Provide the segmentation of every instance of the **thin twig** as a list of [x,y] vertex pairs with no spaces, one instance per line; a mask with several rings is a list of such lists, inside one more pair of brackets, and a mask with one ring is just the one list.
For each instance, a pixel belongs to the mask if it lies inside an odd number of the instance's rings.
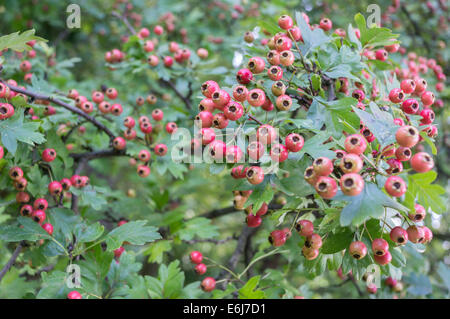
[[0,282],[5,275],[10,269],[17,259],[23,247],[23,245],[24,244],[20,243],[19,244],[16,248],[13,254],[7,263],[2,269],[0,272]]

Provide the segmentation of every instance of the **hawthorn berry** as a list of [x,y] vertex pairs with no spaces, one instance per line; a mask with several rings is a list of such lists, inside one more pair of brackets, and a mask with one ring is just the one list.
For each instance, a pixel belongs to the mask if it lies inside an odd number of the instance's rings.
[[227,91],[220,89],[219,89],[212,94],[212,99],[215,104],[217,108],[222,109],[228,104],[230,103],[230,99],[231,99],[229,94]]
[[210,292],[215,289],[216,282],[214,278],[210,277],[205,277],[201,283],[201,286],[202,290],[206,292]]
[[208,98],[211,98],[214,92],[218,91],[220,88],[217,82],[209,80],[209,81],[204,82],[201,86],[201,90],[203,95]]
[[264,179],[264,173],[262,168],[258,166],[252,166],[247,170],[246,175],[246,177],[249,183],[254,184],[252,185],[260,184]]
[[137,132],[135,130],[131,129],[127,129],[124,133],[124,135],[125,139],[130,140],[132,140],[136,138],[137,134]]
[[268,210],[268,204],[264,202],[261,206],[259,210],[256,212],[256,216],[262,216],[266,214]]
[[300,236],[308,237],[312,235],[314,231],[314,226],[312,222],[308,220],[300,220],[296,222],[295,228],[296,230]]
[[375,54],[376,59],[380,61],[386,61],[388,57],[388,52],[384,49],[380,49],[376,51]]
[[152,111],[152,118],[156,121],[160,121],[162,120],[164,115],[162,110],[158,109],[156,109]]
[[319,25],[320,28],[325,31],[328,31],[332,29],[332,22],[331,20],[327,18],[324,18],[320,20]]
[[137,168],[137,173],[140,177],[144,178],[148,176],[150,173],[151,172],[150,167],[149,167],[145,165],[139,165]]
[[203,128],[212,126],[213,120],[214,117],[212,113],[207,111],[203,111],[199,113],[198,113],[196,117],[195,116],[196,125]]
[[287,135],[285,139],[285,143],[288,150],[292,152],[298,152],[303,148],[304,144],[304,138],[299,134],[295,133],[291,133]]
[[395,226],[390,232],[390,239],[394,242],[400,245],[403,245],[407,243],[408,239],[408,234],[406,230],[399,226]]
[[246,173],[247,169],[246,167],[245,169],[243,165],[238,165],[240,166],[233,167],[231,171],[231,176],[235,179],[241,179],[246,177]]
[[242,85],[238,85],[240,86],[236,86],[233,90],[233,96],[235,100],[239,102],[243,102],[246,100],[247,100],[248,93],[248,89],[244,86]]
[[265,68],[265,64],[264,60],[260,57],[252,57],[249,61],[247,65],[249,70],[253,73],[258,74],[263,72]]
[[247,96],[247,100],[249,104],[255,107],[262,106],[264,103],[266,99],[266,96],[263,90],[259,89],[254,89],[250,90]]
[[126,141],[121,137],[116,137],[113,141],[113,147],[117,150],[121,150],[125,149],[126,145]]
[[138,155],[139,160],[141,160],[141,161],[146,163],[147,162],[150,160],[151,155],[149,151],[145,149],[144,149],[140,151]]
[[155,154],[159,156],[165,156],[168,150],[167,146],[164,144],[157,144],[154,149],[155,150]]
[[365,95],[364,91],[363,91],[359,89],[355,89],[352,93],[352,97],[356,99],[360,102],[361,102],[365,99]]
[[271,232],[268,239],[271,245],[272,245],[275,247],[279,247],[285,244],[285,243],[287,239],[286,232],[285,232],[282,230],[275,230]]
[[306,168],[304,174],[304,178],[310,185],[315,186],[317,179],[321,176],[319,176],[315,173],[314,168],[313,166],[310,166]]
[[104,94],[102,92],[98,91],[94,91],[92,94],[92,100],[97,104],[101,104],[99,103],[103,102],[104,98]]
[[205,145],[209,144],[213,141],[215,140],[216,135],[214,129],[210,128],[202,128],[200,132],[201,140],[203,145]]
[[274,127],[268,124],[264,124],[259,127],[258,128],[256,133],[257,135],[257,140],[266,145],[269,145],[273,143],[277,138],[277,132]]
[[70,180],[71,179],[65,178],[63,178],[60,182],[61,185],[64,191],[69,191],[71,186],[72,186],[72,184]]
[[389,264],[392,260],[392,256],[390,252],[388,251],[386,251],[384,255],[380,256],[375,254],[374,256],[373,256],[376,263],[380,265],[385,265]]
[[228,120],[235,121],[242,117],[244,113],[244,109],[242,105],[240,103],[233,101],[232,100],[229,104],[224,107],[223,112],[223,113]]
[[204,111],[213,112],[215,108],[215,104],[211,98],[205,98],[201,100],[198,106],[199,111]]
[[423,225],[422,229],[424,233],[424,238],[423,242],[424,244],[428,243],[432,240],[433,236],[433,234],[432,232],[428,227],[424,226]]
[[395,154],[396,158],[400,161],[408,161],[411,157],[412,153],[410,148],[406,147],[398,147],[395,152]]
[[353,134],[348,136],[347,136],[345,140],[345,148],[348,153],[352,153],[354,154],[361,155],[365,150],[367,146],[367,143],[364,137],[359,134]]
[[403,92],[400,88],[395,88],[391,90],[389,94],[389,98],[392,103],[399,103],[403,101],[405,96]]
[[52,181],[48,186],[48,190],[51,196],[57,196],[61,194],[63,190],[62,185],[57,181]]
[[196,264],[200,264],[202,262],[203,258],[203,256],[201,252],[197,251],[192,251],[190,254],[190,259],[192,263]]
[[377,288],[376,284],[372,283],[371,283],[367,285],[366,289],[369,294],[376,294],[377,290]]
[[363,166],[363,162],[359,155],[351,153],[343,155],[343,156],[339,164],[339,165],[341,169],[344,173],[357,173],[361,170]]
[[111,111],[111,105],[110,103],[106,101],[102,101],[98,106],[99,109],[101,113],[106,114],[110,113]]
[[425,239],[425,233],[422,227],[420,226],[412,225],[407,228],[408,239],[413,243],[423,243],[423,242]]
[[57,155],[55,150],[53,149],[45,149],[42,154],[42,157],[43,161],[47,162],[51,162],[55,159]]
[[37,223],[42,224],[45,219],[46,219],[46,215],[44,211],[42,210],[34,210],[31,215],[32,216],[34,221],[39,222]]
[[199,264],[198,264],[194,267],[195,271],[198,275],[202,275],[206,273],[207,269],[207,266],[205,264],[201,263]]
[[388,160],[385,162],[389,165],[389,169],[388,169],[385,171],[389,174],[395,174],[400,173],[403,169],[403,165],[401,161],[395,158],[392,158]]
[[53,230],[53,225],[49,223],[46,223],[42,225],[42,228],[51,236],[52,236],[54,229]]
[[293,27],[293,21],[291,17],[287,15],[282,15],[278,20],[278,24],[282,29],[287,30]]
[[419,138],[420,136],[418,131],[415,127],[407,125],[406,125],[399,128],[396,133],[396,140],[399,145],[404,147],[408,147],[410,148],[414,146],[419,142]]
[[114,251],[114,255],[116,258],[120,258],[120,257],[123,253],[125,250],[123,246],[120,246],[120,247],[114,250],[113,253]]
[[425,107],[426,106],[430,106],[434,103],[435,99],[434,93],[430,91],[425,91],[421,96],[421,100]]
[[268,61],[271,65],[278,66],[280,63],[280,54],[279,52],[275,50],[270,50],[266,56],[266,57]]
[[77,291],[72,291],[68,293],[67,298],[70,299],[82,299],[82,298],[81,294]]
[[367,250],[368,252],[366,245],[361,241],[355,241],[351,243],[349,247],[349,252],[352,257],[358,260],[359,260],[363,258],[367,255]]
[[112,114],[116,116],[120,116],[122,114],[123,110],[122,105],[117,103],[111,105],[111,112],[110,110],[111,114]]
[[401,89],[405,94],[409,94],[413,93],[416,87],[415,81],[410,79],[404,79],[406,80],[402,80],[402,81],[400,84]]
[[118,95],[118,93],[116,89],[114,88],[108,88],[106,92],[107,97],[112,100],[116,99]]
[[306,247],[308,246],[303,246],[302,249],[302,253],[304,257],[308,260],[314,260],[319,255],[319,251],[318,249],[310,248]]
[[246,220],[247,226],[250,227],[255,228],[253,227],[258,227],[260,226],[262,222],[262,218],[261,217],[257,215],[254,215],[251,213],[247,215]]
[[398,176],[390,176],[386,181],[384,187],[388,194],[395,197],[399,197],[403,195],[406,191],[407,186],[406,185],[406,184],[402,178]]
[[22,177],[17,179],[16,179],[13,184],[14,188],[19,191],[22,191],[26,189],[28,182],[24,177]]
[[330,175],[333,170],[333,164],[331,160],[329,158],[325,157],[319,157],[313,161],[313,167],[316,174],[322,176],[326,176]]
[[360,194],[364,188],[364,181],[360,174],[354,173],[348,173],[346,174],[345,174],[341,177],[340,182],[341,189],[344,194],[348,196],[356,196]]
[[372,241],[372,249],[375,255],[379,256],[383,256],[387,251],[388,253],[389,246],[388,242],[385,240],[381,238],[377,238]]
[[329,199],[333,198],[336,195],[337,191],[337,186],[336,182],[333,178],[325,176],[319,176],[315,184],[315,188],[318,193],[322,198]]
[[135,121],[133,117],[129,116],[127,116],[124,120],[123,125],[124,123],[124,126],[131,129],[131,128],[135,127]]
[[30,205],[25,205],[21,207],[20,212],[21,215],[26,217],[31,215],[33,212],[33,207]]
[[274,65],[269,68],[267,73],[270,79],[274,81],[278,81],[282,79],[283,75],[283,69],[280,67],[276,65]]
[[424,108],[420,113],[421,118],[422,116],[421,123],[422,124],[430,124],[434,121],[435,117],[434,111],[431,109]]
[[409,215],[408,215],[411,220],[415,222],[419,222],[423,220],[424,220],[425,216],[426,216],[426,212],[425,208],[421,205],[419,204],[415,204],[414,209],[415,210],[414,212],[410,212]]
[[24,192],[18,192],[16,195],[16,201],[19,203],[26,203],[30,201],[30,195],[28,193]]
[[213,125],[214,127],[219,129],[223,129],[227,127],[229,122],[227,117],[226,117],[224,113],[218,113],[214,115],[213,120]]
[[285,51],[280,52],[280,63],[284,66],[290,66],[294,63],[295,57],[292,51],[287,50]]
[[247,152],[250,158],[256,161],[257,161],[264,155],[265,151],[264,145],[261,142],[257,141],[254,141],[250,142],[247,148]]
[[428,153],[424,152],[418,152],[420,153],[416,153],[410,160],[410,163],[413,170],[419,173],[422,173],[430,171],[434,166],[434,161],[433,159]]
[[166,132],[170,134],[174,133],[177,129],[178,128],[176,123],[174,122],[168,122],[166,125]]
[[23,178],[24,175],[23,171],[20,167],[16,166],[14,167],[12,167],[9,171],[9,177],[13,180],[18,180],[22,178]]
[[270,156],[273,161],[278,162],[284,162],[288,157],[288,150],[285,145],[279,144],[275,144],[277,145],[273,145],[270,152]]

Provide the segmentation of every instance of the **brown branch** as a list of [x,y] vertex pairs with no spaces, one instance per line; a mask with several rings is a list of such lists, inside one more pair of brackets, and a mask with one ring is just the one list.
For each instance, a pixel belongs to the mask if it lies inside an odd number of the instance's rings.
[[103,131],[109,136],[111,141],[116,136],[104,125],[86,113],[77,108],[66,103],[54,97],[41,94],[29,91],[30,90],[23,89],[19,87],[11,85],[1,80],[0,82],[9,87],[12,91],[26,95],[35,99],[48,101],[55,104],[60,106],[84,118],[95,126],[102,131]]
[[181,93],[172,82],[161,78],[159,81],[163,84],[167,86],[172,89],[177,96],[183,101],[186,106],[187,109],[191,110],[192,108],[192,106],[189,98],[182,95]]
[[13,265],[17,259],[23,247],[23,245],[24,244],[20,243],[19,244],[16,248],[13,254],[7,263],[2,269],[0,272],[0,282]]
[[102,149],[104,150],[100,150],[82,153],[72,153],[68,155],[74,159],[74,160],[79,161],[83,160],[88,161],[95,159],[108,157],[117,156],[126,156],[128,155],[124,152],[126,151],[119,151],[115,149]]
[[137,33],[135,29],[133,27],[129,22],[126,16],[125,15],[121,15],[117,12],[114,11],[110,14],[113,16],[121,20],[126,26],[130,32],[134,35],[138,34]]
[[184,242],[191,245],[198,243],[207,242],[213,243],[219,245],[219,244],[223,244],[235,239],[237,239],[237,238],[233,236],[229,236],[229,237],[220,240],[210,239],[203,239],[185,240]]

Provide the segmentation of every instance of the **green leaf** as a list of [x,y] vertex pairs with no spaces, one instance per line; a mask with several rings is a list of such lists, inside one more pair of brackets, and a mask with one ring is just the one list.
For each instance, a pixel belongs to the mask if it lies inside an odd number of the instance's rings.
[[41,239],[47,239],[51,238],[45,230],[37,223],[30,218],[20,216],[16,218],[23,227],[13,226],[0,226],[0,240],[7,242],[18,242],[23,240],[32,241],[37,241]]
[[357,25],[360,30],[361,38],[360,36],[361,42],[364,47],[370,45],[371,47],[382,46],[392,44],[396,42],[391,40],[398,37],[398,34],[393,34],[390,29],[385,28],[381,28],[376,26],[372,26],[369,28],[366,27],[366,22],[364,16],[359,13],[355,15],[355,21]]
[[344,228],[343,231],[335,233],[330,233],[324,242],[321,251],[324,254],[333,254],[341,251],[345,249],[349,246],[353,239],[354,235],[352,231],[348,228]]
[[143,245],[161,238],[161,236],[158,232],[156,227],[152,226],[146,226],[147,221],[131,221],[121,226],[116,228],[106,235],[105,239],[107,246],[108,251],[111,251],[117,249],[125,242],[129,242],[135,245]]
[[375,218],[379,218],[383,216],[385,210],[384,207],[390,207],[402,211],[408,211],[408,209],[389,197],[384,193],[373,183],[366,182],[363,190],[358,196],[345,196],[340,192],[332,200],[344,200],[350,202],[343,209],[341,213],[340,220],[341,226],[346,226],[353,225],[357,226],[361,224],[366,220],[372,217]]
[[36,297],[38,299],[46,299],[65,298],[70,290],[69,289],[66,284],[66,273],[61,271],[54,271],[50,273],[42,272],[41,277],[42,275],[42,287]]
[[191,240],[196,237],[203,239],[209,239],[219,236],[218,227],[212,224],[211,220],[203,217],[198,217],[192,219],[185,222],[183,226],[178,232],[179,236],[181,240]]
[[48,191],[48,185],[50,181],[49,180],[48,176],[46,175],[41,174],[40,170],[38,165],[36,165],[32,167],[27,175],[29,183],[28,182],[27,190],[35,197],[43,197]]
[[185,277],[179,266],[179,261],[175,260],[167,266],[163,264],[160,267],[158,273],[158,278],[147,276],[145,277],[146,283],[150,297],[154,299],[159,299],[166,298],[173,299],[182,297],[184,283]]
[[428,171],[430,172],[413,174],[408,175],[408,187],[407,192],[405,196],[409,201],[413,201],[417,198],[418,202],[426,208],[424,209],[430,209],[434,212],[438,214],[442,214],[446,212],[446,205],[443,199],[440,195],[445,194],[445,189],[441,186],[437,184],[430,184],[435,181],[437,177],[437,173],[434,171]]
[[412,273],[404,278],[405,282],[409,284],[407,290],[410,294],[418,296],[424,296],[432,293],[432,287],[429,278],[425,275],[421,274],[417,275],[416,273]]
[[157,262],[155,263],[161,264],[163,260],[164,253],[169,251],[173,248],[172,247],[171,241],[165,240],[160,240],[156,242],[149,245],[148,249],[144,252],[144,255],[149,255],[148,260],[148,262],[152,263]]
[[88,226],[84,223],[77,224],[74,228],[74,233],[77,239],[77,243],[82,243],[95,241],[97,239],[103,234],[104,230],[104,226],[102,225],[98,222],[95,223]]
[[264,291],[260,289],[257,289],[260,280],[260,276],[255,276],[250,279],[247,282],[238,292],[239,294],[239,299],[264,299],[266,296]]
[[101,210],[103,206],[104,206],[108,203],[107,202],[103,195],[100,194],[100,188],[91,186],[92,185],[89,185],[85,187],[80,189],[74,188],[71,189],[71,191],[74,195],[78,196],[82,206],[87,206],[91,207],[95,210]]
[[15,51],[21,52],[25,50],[31,50],[31,46],[27,45],[26,43],[33,40],[42,41],[46,42],[48,41],[40,37],[34,35],[36,30],[32,29],[22,32],[23,33],[17,32],[13,33],[0,37],[0,51],[7,49],[11,49]]
[[0,122],[0,133],[3,145],[7,148],[8,151],[14,155],[17,149],[17,145],[19,141],[30,145],[41,144],[45,142],[44,135],[38,132],[37,131],[40,125],[39,122],[29,122],[23,123],[24,117],[23,113],[21,112],[10,118]]

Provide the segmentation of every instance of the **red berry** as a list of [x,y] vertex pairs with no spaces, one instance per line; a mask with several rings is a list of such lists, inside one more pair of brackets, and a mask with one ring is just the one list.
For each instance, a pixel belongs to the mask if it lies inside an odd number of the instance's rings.
[[381,238],[377,238],[373,240],[372,245],[372,249],[375,255],[379,256],[383,256],[389,249],[389,245],[387,241]]
[[16,166],[14,167],[12,167],[9,171],[9,177],[13,180],[18,180],[22,178],[23,178],[23,171],[20,167]]
[[154,109],[156,110],[153,110],[152,114],[152,118],[156,121],[160,121],[162,120],[164,115],[163,111],[159,109]]
[[252,166],[247,170],[246,175],[246,177],[249,183],[254,184],[252,185],[260,184],[264,179],[264,173],[262,168],[258,166]]
[[331,20],[327,18],[324,18],[320,20],[319,26],[322,30],[327,31],[329,31],[332,27],[332,22]]
[[262,143],[266,145],[270,145],[271,144],[276,140],[277,136],[277,132],[273,126],[266,124],[260,126],[257,130],[256,135],[257,133],[257,140]]
[[30,205],[25,205],[21,207],[20,212],[21,215],[26,217],[31,215],[33,212],[33,207]]
[[285,143],[288,150],[292,152],[297,152],[301,150],[303,148],[304,144],[304,138],[300,135],[296,133],[291,133],[286,136]]
[[52,181],[48,186],[48,190],[51,196],[57,196],[61,194],[63,190],[63,188],[59,181]]
[[282,230],[275,230],[271,232],[270,235],[268,239],[271,244],[275,247],[279,247],[285,244],[287,238],[286,234],[287,233]]
[[358,155],[363,154],[367,146],[367,143],[364,137],[358,134],[353,134],[346,137],[345,142],[345,148],[348,153],[353,153]]
[[46,199],[42,198],[39,198],[35,200],[33,204],[33,208],[36,210],[43,210],[45,211],[48,207],[48,203]]
[[206,273],[207,269],[207,266],[205,264],[201,263],[199,264],[197,264],[194,268],[196,272],[198,275],[202,275]]
[[287,30],[293,27],[293,21],[291,17],[287,15],[282,15],[278,20],[278,24],[282,29]]
[[248,90],[245,86],[241,85],[237,86],[233,89],[233,96],[236,101],[243,102],[247,99],[248,94]]
[[53,149],[45,149],[42,154],[42,159],[46,162],[52,162],[56,157],[56,151]]
[[211,98],[214,92],[219,90],[220,88],[216,81],[211,81],[211,80],[203,83],[201,87],[202,93],[205,97],[210,98]]
[[380,256],[379,256],[375,254],[374,257],[375,262],[380,265],[386,265],[390,263],[392,259],[392,256],[390,252],[388,250],[384,255]]
[[308,260],[314,260],[319,254],[319,250],[317,249],[309,248],[305,246],[303,246],[302,249],[302,253],[304,257]]
[[364,91],[363,91],[359,89],[355,89],[352,93],[352,97],[356,99],[360,102],[361,102],[365,99],[365,95]]
[[201,283],[201,286],[202,290],[206,292],[210,292],[215,289],[216,282],[214,278],[210,277],[205,277]]
[[398,176],[390,176],[386,181],[384,187],[388,194],[395,197],[399,197],[403,195],[406,191],[407,187],[406,184],[402,178]]
[[395,152],[395,155],[398,160],[403,161],[408,161],[411,157],[412,153],[410,148],[406,147],[398,147]]
[[414,243],[423,243],[425,239],[425,233],[422,227],[413,225],[411,226],[409,226],[406,231],[407,231],[409,240],[410,241]]
[[313,167],[316,174],[322,176],[327,176],[331,174],[333,170],[333,163],[329,158],[325,157],[319,157],[313,161]]
[[263,203],[259,210],[256,212],[256,216],[262,216],[266,214],[268,210],[268,206],[267,203]]
[[210,112],[206,111],[202,111],[195,117],[196,125],[203,128],[207,127],[211,127],[213,122],[213,114]]
[[430,242],[431,241],[433,237],[433,233],[432,232],[428,227],[424,226],[423,225],[422,229],[424,233],[424,239],[423,243],[425,244]]
[[235,121],[242,117],[243,113],[244,115],[244,110],[243,106],[239,103],[234,101],[231,101],[229,104],[224,107],[223,112],[223,113],[228,120]]
[[263,90],[259,89],[253,89],[249,91],[247,98],[247,100],[249,104],[255,107],[262,106],[264,103],[266,99],[266,96]]
[[419,141],[419,136],[420,136],[418,131],[415,127],[411,126],[402,126],[397,130],[396,135],[396,140],[399,145],[405,147],[410,147],[410,148],[416,145]]
[[427,106],[431,106],[434,102],[435,98],[434,93],[429,91],[425,91],[421,96],[421,100],[424,105]]
[[108,88],[106,92],[106,94],[108,98],[113,100],[117,98],[118,93],[116,89],[114,88]]
[[341,177],[340,182],[341,189],[344,194],[348,196],[355,196],[359,195],[364,188],[364,181],[360,174],[354,173],[347,173],[349,174],[345,174]]
[[197,251],[192,251],[190,254],[190,259],[192,263],[196,264],[200,264],[202,262],[203,258],[203,256],[201,252]]
[[405,96],[403,92],[400,88],[394,88],[396,89],[392,89],[389,94],[389,98],[392,103],[398,103],[402,102]]
[[349,252],[352,257],[358,260],[359,260],[363,258],[367,255],[367,250],[368,252],[366,245],[361,241],[355,241],[351,243],[349,247]]
[[42,227],[51,237],[53,233],[53,225],[49,223],[46,223],[42,225]]
[[384,49],[380,49],[376,51],[375,54],[376,59],[380,61],[386,61],[388,57],[388,52]]
[[228,92],[224,90],[220,89],[219,89],[212,94],[212,99],[217,108],[222,109],[229,103],[231,98]]
[[424,207],[423,206],[419,204],[415,204],[415,210],[414,212],[410,212],[409,215],[408,215],[411,220],[415,222],[418,222],[423,221],[426,215],[426,211]]
[[250,83],[253,78],[253,73],[249,69],[243,68],[238,71],[236,77],[237,81],[241,84],[246,84]]
[[154,149],[156,155],[161,156],[167,155],[166,154],[168,150],[167,146],[164,144],[157,144]]
[[126,145],[126,141],[121,137],[116,137],[113,141],[113,147],[117,150],[121,150],[125,149]]
[[421,152],[417,153],[411,158],[410,163],[412,168],[417,172],[422,173],[427,172],[433,168],[434,166],[434,161],[433,159],[428,153],[424,152]]
[[39,223],[40,224],[42,224],[45,219],[46,219],[46,215],[44,211],[42,210],[34,210],[32,214],[33,220]]
[[413,80],[409,79],[405,79],[404,81],[403,79],[400,85],[401,89],[405,94],[409,94],[413,93],[416,87],[415,83]]
[[70,299],[82,299],[82,298],[81,294],[77,291],[72,291],[68,293],[67,298]]
[[399,226],[395,226],[390,232],[390,237],[392,241],[400,245],[403,245],[407,243],[408,239],[408,234],[406,230]]
[[257,215],[253,215],[251,212],[250,214],[248,214],[246,218],[246,222],[248,227],[258,227],[260,226],[262,222],[262,218],[261,217]]
[[267,73],[270,79],[274,81],[278,81],[282,79],[283,75],[283,70],[281,67],[277,66],[273,65],[275,66],[271,66],[268,70],[268,73]]
[[430,124],[434,121],[435,117],[434,111],[431,109],[428,108],[424,109],[420,112],[420,116],[422,116],[421,123],[422,124]]
[[166,132],[170,134],[174,133],[177,129],[177,124],[173,122],[168,122],[166,125]]
[[120,257],[123,253],[125,251],[124,247],[120,246],[120,247],[114,250],[114,254],[116,258],[120,258]]
[[280,52],[280,63],[284,66],[290,66],[294,63],[295,59],[295,57],[292,51],[287,50],[285,51]]
[[333,198],[336,195],[337,191],[337,186],[336,182],[333,178],[325,176],[320,176],[317,180],[315,184],[315,188],[318,193],[322,198],[329,199]]
[[228,163],[236,163],[241,162],[242,156],[243,158],[243,153],[241,149],[238,146],[234,145],[235,146],[227,147],[225,155],[227,164]]
[[312,235],[314,231],[314,226],[312,222],[308,220],[298,220],[295,227],[300,236],[302,236],[307,237]]
[[341,170],[345,173],[357,173],[361,170],[363,166],[363,162],[359,155],[353,154],[354,153],[350,153],[343,156],[341,161],[340,162],[340,166]]
[[248,147],[247,148],[247,152],[250,158],[256,161],[257,161],[264,155],[265,151],[264,145],[260,142],[256,141],[251,141],[253,142],[250,142]]
[[311,234],[311,235],[306,237],[305,243],[305,247],[313,249],[317,249],[321,248],[322,244],[322,240],[321,236],[315,233]]
[[145,165],[139,165],[137,168],[137,172],[139,176],[143,178],[147,177],[150,173],[151,171],[150,167],[149,167]]
[[288,157],[288,151],[286,147],[284,145],[280,144],[275,144],[277,145],[273,145],[270,152],[271,159],[276,162],[284,162]]

